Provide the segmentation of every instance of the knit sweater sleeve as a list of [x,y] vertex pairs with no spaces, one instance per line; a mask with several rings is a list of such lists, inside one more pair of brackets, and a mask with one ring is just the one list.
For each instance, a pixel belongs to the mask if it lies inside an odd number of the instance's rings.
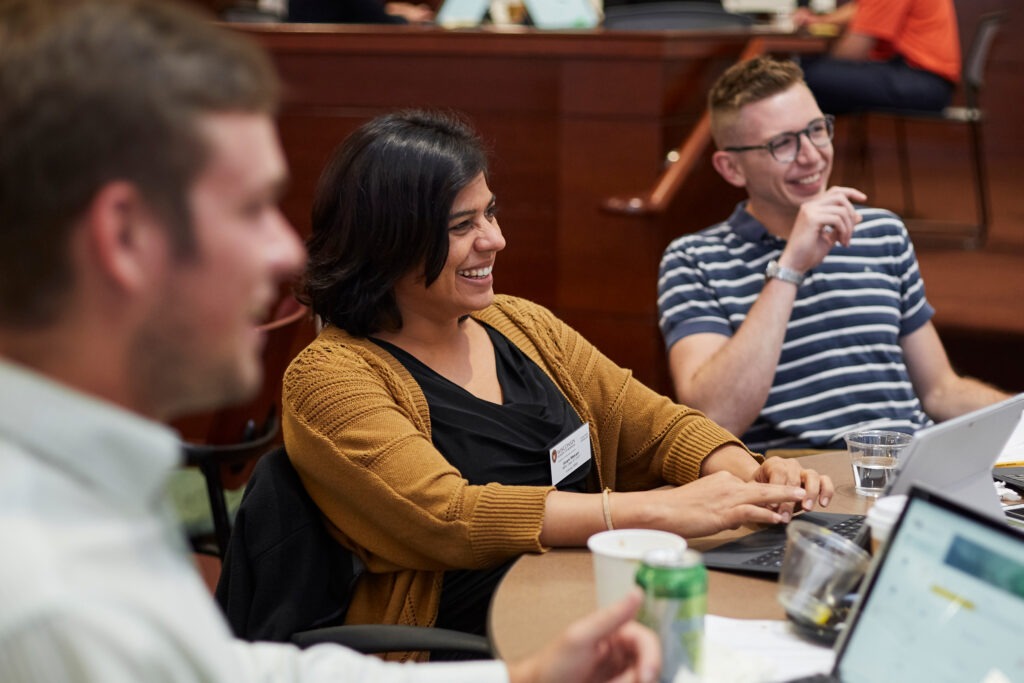
[[548,487],[487,485],[471,487],[434,447],[430,438],[429,413],[420,388],[367,348],[368,342],[353,339],[330,327],[292,362],[285,375],[283,391],[283,425],[287,451],[311,496],[332,525],[335,536],[359,555],[371,571],[382,572],[404,569],[437,570],[488,567],[525,552],[542,552],[539,539]]
[[504,296],[498,303],[529,341],[527,347],[535,347],[542,366],[546,366],[583,418],[590,423],[602,484],[617,490],[645,490],[664,484],[684,484],[699,478],[701,462],[719,446],[730,444],[746,449],[737,438],[698,411],[679,404],[649,388],[605,356],[581,335],[542,306]]

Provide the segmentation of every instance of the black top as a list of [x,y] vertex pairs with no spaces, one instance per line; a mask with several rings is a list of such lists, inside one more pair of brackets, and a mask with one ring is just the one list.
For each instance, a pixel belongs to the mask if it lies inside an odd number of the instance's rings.
[[[428,404],[434,445],[445,458],[472,486],[496,482],[508,485],[551,486],[550,449],[583,425],[580,418],[553,382],[534,362],[496,330],[484,325],[494,347],[497,373],[503,396],[501,405],[478,398],[437,373],[408,353],[390,343],[377,339],[372,340],[393,355],[410,373],[422,389]],[[436,626],[483,634],[489,600],[499,580],[511,565],[510,561],[498,567],[485,570],[456,570],[446,572]],[[592,458],[557,484],[559,490],[585,492],[592,463]]]
[[334,23],[379,24],[384,23],[401,24],[408,23],[404,18],[386,13],[384,0],[289,0],[288,21],[299,23]]

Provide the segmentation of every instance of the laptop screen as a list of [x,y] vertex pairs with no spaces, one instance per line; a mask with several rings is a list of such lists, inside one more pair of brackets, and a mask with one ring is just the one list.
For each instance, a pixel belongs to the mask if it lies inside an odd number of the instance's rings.
[[836,672],[843,683],[876,683],[880,681],[922,681],[955,683],[1024,680],[1024,651],[1021,647],[1021,620],[1024,615],[1024,535],[915,488],[899,525],[894,531],[881,565],[877,568],[839,653]]

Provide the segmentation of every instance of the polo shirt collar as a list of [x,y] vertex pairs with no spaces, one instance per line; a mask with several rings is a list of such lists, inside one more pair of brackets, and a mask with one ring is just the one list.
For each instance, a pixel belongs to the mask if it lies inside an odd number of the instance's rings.
[[747,199],[738,203],[728,220],[729,225],[734,233],[746,241],[757,244],[771,243],[777,245],[782,245],[786,241],[769,233],[762,223],[747,211]]

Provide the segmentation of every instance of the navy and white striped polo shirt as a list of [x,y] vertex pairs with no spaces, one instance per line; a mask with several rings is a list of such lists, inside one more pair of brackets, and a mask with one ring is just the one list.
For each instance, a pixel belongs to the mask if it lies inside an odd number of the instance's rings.
[[[927,301],[912,244],[901,220],[888,210],[857,207],[860,218],[848,248],[837,244],[819,266],[808,272],[798,292],[767,403],[743,439],[751,449],[761,451],[771,448],[843,447],[842,435],[855,428],[890,429],[912,433],[930,422],[914,392],[898,340],[923,326],[935,312]],[[727,221],[672,241],[662,257],[658,287],[661,329],[668,349],[683,336],[707,332],[733,336],[762,290],[767,262],[780,256],[786,242],[769,234],[762,224],[747,212],[743,201]]]

